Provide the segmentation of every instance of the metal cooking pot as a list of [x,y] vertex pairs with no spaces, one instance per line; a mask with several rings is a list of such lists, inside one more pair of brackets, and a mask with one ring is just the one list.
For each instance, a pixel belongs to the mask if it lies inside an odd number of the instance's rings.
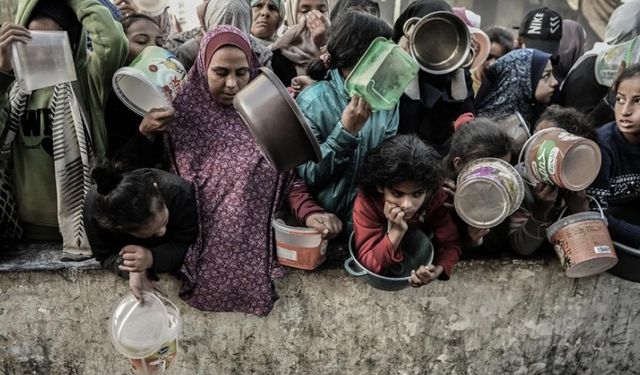
[[614,245],[619,262],[612,268],[608,272],[623,279],[636,282],[640,282],[640,249],[635,249],[615,241]]
[[310,161],[318,162],[322,157],[319,145],[300,109],[276,75],[268,69],[260,68],[261,73],[234,97],[233,104],[260,148],[262,153],[275,169],[281,172],[286,172],[305,162]]
[[377,289],[388,291],[397,291],[409,287],[409,282],[411,271],[416,269],[421,265],[430,265],[434,257],[434,250],[430,238],[422,230],[416,229],[406,231],[400,246],[405,255],[404,261],[393,267],[389,272],[390,276],[383,276],[370,271],[363,266],[357,259],[356,255],[354,234],[352,233],[349,240],[349,248],[350,256],[344,263],[345,270],[351,275],[357,277],[361,277],[371,286]]
[[472,47],[472,43],[468,27],[462,20],[452,13],[444,11],[431,13],[421,18],[416,17],[408,19],[403,26],[403,33],[409,40],[411,54],[425,72],[437,75],[444,75],[462,67],[469,67],[473,62],[475,53]]

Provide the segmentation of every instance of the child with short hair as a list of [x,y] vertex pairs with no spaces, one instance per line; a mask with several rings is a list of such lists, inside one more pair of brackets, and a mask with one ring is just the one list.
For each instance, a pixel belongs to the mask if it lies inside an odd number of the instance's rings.
[[597,178],[587,190],[589,194],[595,196],[602,205],[607,208],[606,215],[609,223],[608,227],[613,240],[635,248],[640,248],[640,64],[636,64],[624,70],[614,83],[613,90],[616,94],[616,99],[614,109],[616,121],[603,126],[597,130],[599,143],[602,154],[602,162],[600,172]]
[[[560,189],[554,186],[538,182],[535,187],[525,183],[525,195],[520,208],[510,217],[509,242],[512,249],[520,255],[531,255],[545,243],[547,227],[558,219],[563,209],[567,207],[567,215],[588,211],[588,201],[585,190],[575,191]],[[597,136],[594,129],[583,114],[572,108],[563,108],[555,105],[548,108],[542,115],[535,128],[535,132],[552,127],[560,128],[575,135],[595,141]],[[524,162],[517,165],[516,169],[521,175],[525,175]]]
[[361,189],[356,196],[353,212],[354,240],[359,262],[369,270],[375,273],[382,274],[404,259],[404,255],[399,246],[408,229],[418,228],[427,233],[434,233],[435,258],[432,265],[424,265],[413,271],[409,283],[415,287],[422,286],[436,279],[448,280],[461,252],[460,236],[451,211],[444,204],[449,198],[441,186],[443,174],[437,152],[414,135],[397,135],[387,140],[369,152],[358,173],[358,182]]

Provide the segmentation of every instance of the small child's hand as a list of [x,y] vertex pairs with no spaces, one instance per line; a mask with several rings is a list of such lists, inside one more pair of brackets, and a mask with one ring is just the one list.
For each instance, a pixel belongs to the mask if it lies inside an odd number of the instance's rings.
[[122,264],[119,265],[119,269],[126,272],[143,272],[152,267],[153,265],[153,255],[149,249],[138,245],[127,245],[121,249],[119,254],[123,260]]
[[385,201],[384,209],[383,210],[385,216],[391,225],[393,230],[394,227],[404,233],[408,230],[408,225],[404,219],[405,213],[398,205]]
[[313,228],[322,233],[322,238],[327,240],[335,237],[341,233],[343,225],[340,219],[335,215],[331,213],[316,213],[308,216],[305,223],[307,227]]
[[[456,183],[452,180],[448,178],[445,178],[441,186],[442,188],[451,200],[452,202],[454,198],[456,190]],[[448,202],[446,202],[442,205],[448,208],[453,208],[453,204]]]
[[306,15],[306,24],[308,28],[312,38],[316,46],[320,47],[324,46],[327,42],[327,32],[330,26],[330,22],[328,18],[317,10],[314,10]]
[[547,219],[547,217],[551,211],[558,196],[558,188],[552,185],[548,185],[543,183],[539,183],[535,186],[533,194],[535,199],[534,204],[532,211],[532,214],[535,219],[544,223]]
[[343,112],[341,120],[344,128],[355,137],[365,124],[371,115],[371,107],[364,99],[356,95],[351,98],[351,100]]
[[490,229],[488,228],[478,228],[471,226],[467,226],[467,230],[468,234],[473,246],[476,247],[481,245],[482,243],[483,237],[487,235],[490,231]]
[[295,94],[294,96],[296,96],[307,87],[313,84],[315,81],[310,77],[306,75],[300,75],[302,76],[297,76],[291,80],[291,87],[293,90]]
[[416,270],[412,271],[410,277],[409,282],[412,287],[419,287],[427,284],[436,279],[440,276],[443,271],[443,267],[439,265],[430,265],[426,266],[421,266]]

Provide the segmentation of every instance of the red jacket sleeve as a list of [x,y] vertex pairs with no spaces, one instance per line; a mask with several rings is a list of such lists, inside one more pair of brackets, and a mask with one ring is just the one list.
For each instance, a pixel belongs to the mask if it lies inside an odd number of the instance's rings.
[[444,270],[439,278],[444,281],[449,279],[453,268],[457,263],[461,254],[461,240],[458,229],[450,209],[442,205],[448,198],[445,192],[439,189],[432,201],[434,205],[429,210],[424,222],[434,232],[434,247],[435,251],[434,264],[442,266]]
[[358,192],[354,203],[353,216],[354,239],[356,250],[356,255],[360,263],[369,270],[376,273],[381,273],[395,264],[401,262],[404,258],[401,250],[395,248],[387,236],[387,221],[384,216],[382,207],[377,207],[374,200],[367,198],[362,192]]
[[307,217],[315,213],[324,213],[325,211],[322,207],[317,204],[303,179],[296,176],[288,195],[288,201],[291,211],[297,220],[303,225],[305,225]]

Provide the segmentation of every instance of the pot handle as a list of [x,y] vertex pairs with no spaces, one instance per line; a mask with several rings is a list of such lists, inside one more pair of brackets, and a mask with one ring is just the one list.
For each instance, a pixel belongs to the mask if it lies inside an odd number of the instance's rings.
[[363,276],[367,274],[367,271],[363,270],[359,272],[354,270],[351,264],[355,261],[353,257],[350,257],[345,260],[344,264],[344,268],[346,272],[355,277],[359,277]]
[[410,34],[409,36],[411,29],[422,19],[418,17],[413,17],[411,18],[410,18],[404,23],[403,28],[403,33],[409,40],[411,39]]

